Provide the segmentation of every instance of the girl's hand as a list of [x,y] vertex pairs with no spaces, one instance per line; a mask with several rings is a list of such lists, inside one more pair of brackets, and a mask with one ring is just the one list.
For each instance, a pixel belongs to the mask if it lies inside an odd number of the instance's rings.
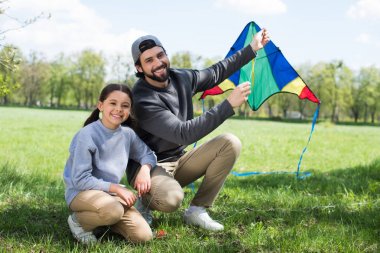
[[136,195],[131,191],[117,184],[111,184],[110,190],[109,191],[113,193],[116,193],[118,197],[119,197],[123,200],[124,200],[127,205],[127,207],[129,207],[133,206],[137,199]]
[[137,175],[135,180],[134,187],[137,191],[138,192],[138,196],[140,197],[146,193],[147,193],[150,191],[151,185],[151,180],[150,175],[151,165],[147,164],[143,164],[145,165],[142,165]]

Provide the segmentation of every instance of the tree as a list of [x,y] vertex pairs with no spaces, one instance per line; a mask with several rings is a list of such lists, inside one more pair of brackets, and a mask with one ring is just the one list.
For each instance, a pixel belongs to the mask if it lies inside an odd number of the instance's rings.
[[49,100],[50,106],[61,107],[61,104],[64,97],[68,92],[69,86],[69,79],[70,81],[69,70],[70,64],[69,60],[65,57],[63,53],[58,56],[58,58],[51,63],[51,77],[48,82],[49,86]]
[[[308,63],[304,63],[306,64],[301,64],[297,69],[297,71],[304,81],[310,88],[312,91],[316,92],[317,90],[317,86],[316,84],[312,82],[312,75],[311,77],[312,71],[312,66]],[[306,100],[298,99],[296,103],[296,107],[300,114],[300,119],[303,119],[304,115],[305,117],[305,112],[307,107],[310,103],[309,104]],[[318,97],[320,95],[317,93],[314,94]]]
[[92,105],[96,104],[99,92],[101,88],[104,84],[105,74],[105,60],[101,54],[96,53],[91,50],[84,50],[79,56],[72,70],[77,78],[73,77],[74,83],[71,83],[78,92],[76,95],[79,107],[80,106],[81,98],[82,96],[84,100],[84,106],[87,110]]
[[[15,47],[11,45],[0,43],[0,49],[2,53],[0,55],[0,67],[2,73],[7,73],[6,75],[2,75],[2,78],[0,78],[0,97],[6,96],[19,87],[13,83],[11,79],[3,78],[12,75],[12,72],[17,70],[17,66],[20,64],[20,60],[18,57],[19,50]],[[0,29],[0,42],[5,40],[5,34],[11,31],[21,29],[35,22],[41,18],[50,18],[51,14],[45,15],[42,11],[38,16],[25,20],[21,20],[17,18],[11,16],[7,14],[9,7],[5,7],[5,3],[9,1],[0,0],[0,15],[5,16],[5,17],[14,21],[15,25],[14,27],[9,27]]]
[[192,67],[192,56],[190,52],[178,52],[180,53],[176,53],[172,56],[170,61],[173,68],[184,68],[191,69]]
[[324,71],[326,63],[321,62],[317,64],[312,66],[310,70],[310,75],[309,77],[310,83],[314,85],[314,89],[313,91],[317,93],[319,97],[323,104],[323,106],[321,106],[320,113],[320,118],[326,118],[328,109],[329,109],[330,93],[326,91],[325,87],[324,86]]
[[355,82],[353,82],[350,88],[350,92],[345,96],[346,102],[351,113],[355,123],[357,123],[360,116],[360,112],[363,110],[364,106],[360,84],[361,83]]
[[343,110],[345,106],[344,103],[343,88],[348,87],[351,82],[352,84],[353,76],[352,71],[341,61],[334,61],[330,63],[320,63],[314,66],[313,66],[311,75],[310,82],[316,84],[317,93],[319,96],[321,101],[323,101],[323,107],[321,107],[321,115],[324,115],[330,118],[332,122],[338,122],[339,120],[340,114]]
[[19,91],[24,99],[24,105],[29,106],[38,105],[44,104],[44,100],[48,85],[47,84],[50,77],[50,65],[44,60],[42,56],[35,52],[32,52],[27,60],[23,61],[20,66],[21,75],[20,79],[21,86]]
[[292,104],[292,100],[291,97],[295,95],[291,94],[288,94],[280,93],[275,96],[276,98],[277,103],[282,112],[282,116],[284,119],[287,118],[288,114],[288,112]]
[[330,63],[326,66],[327,74],[327,82],[329,85],[329,90],[331,93],[331,97],[330,95],[332,107],[331,108],[331,121],[334,122],[338,122],[339,120],[339,106],[340,90],[338,89],[339,83],[339,78],[340,76],[338,72],[340,71],[342,66],[342,62],[337,62]]
[[380,91],[379,93],[380,79],[380,72],[376,67],[372,66],[373,67],[365,67],[360,70],[359,77],[359,81],[361,84],[361,97],[364,103],[364,113],[363,118],[366,123],[368,119],[368,115],[370,115],[372,124],[375,120],[375,115],[377,111],[379,105]]
[[18,65],[21,60],[21,52],[15,47],[11,45],[6,45],[1,49],[0,54],[0,97],[4,97],[3,98],[5,104],[7,100],[7,95],[20,87],[20,85],[15,77],[17,75]]
[[267,108],[267,114],[269,118],[271,118],[275,117],[274,109],[276,102],[275,104],[275,100],[274,100],[270,98],[264,102],[264,104]]
[[115,56],[111,58],[111,76],[109,81],[107,82],[114,82],[127,84],[130,87],[132,87],[136,81],[136,79],[134,69],[134,64],[125,56],[121,54],[116,54]]

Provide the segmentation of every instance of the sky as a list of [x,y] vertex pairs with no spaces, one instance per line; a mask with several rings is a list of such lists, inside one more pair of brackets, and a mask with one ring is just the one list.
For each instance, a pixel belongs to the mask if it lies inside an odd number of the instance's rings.
[[[119,53],[130,59],[130,47],[134,40],[141,35],[152,34],[158,37],[163,44],[169,56],[179,52],[187,52],[207,58],[223,59],[246,24],[253,20],[262,28],[266,27],[272,40],[281,50],[290,63],[295,66],[305,63],[315,64],[322,61],[341,60],[351,68],[356,69],[374,65],[380,68],[380,0],[193,0],[189,1],[177,0],[147,0],[143,1],[131,0],[9,0],[1,4],[7,15],[0,15],[0,31],[11,30],[3,34],[0,44],[11,43],[19,47],[25,55],[33,51],[39,52],[49,59],[53,59],[62,52],[67,55],[78,53],[85,49],[91,49],[110,57]],[[20,25],[16,20],[24,21],[42,15],[37,21],[21,29],[17,29]]]

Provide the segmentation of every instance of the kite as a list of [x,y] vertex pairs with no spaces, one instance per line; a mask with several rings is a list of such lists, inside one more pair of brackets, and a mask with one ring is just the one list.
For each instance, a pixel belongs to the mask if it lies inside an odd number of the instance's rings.
[[[302,157],[310,140],[319,111],[320,101],[310,89],[294,69],[285,58],[280,49],[270,40],[264,48],[258,51],[255,58],[233,74],[227,79],[217,86],[204,92],[200,98],[203,99],[208,95],[216,95],[221,94],[228,90],[234,89],[238,84],[248,81],[251,83],[251,93],[248,98],[248,103],[251,109],[255,111],[269,98],[273,95],[279,93],[291,93],[296,95],[301,99],[306,99],[318,105],[313,118],[312,129],[307,144],[302,153],[298,164],[297,177],[299,179],[299,173]],[[262,29],[254,22],[250,22],[245,27],[234,44],[226,56],[227,58],[246,46],[250,44],[255,34]],[[258,174],[254,172],[252,174]]]
[[[254,59],[217,86],[204,92],[201,97],[202,100],[208,95],[216,95],[221,94],[228,90],[234,89],[239,84],[248,81],[251,83],[251,93],[248,98],[248,103],[252,110],[256,111],[268,98],[277,93],[284,92],[296,94],[301,99],[307,99],[315,103],[321,103],[318,99],[285,58],[279,48],[270,40],[263,49],[258,51],[257,55]],[[250,22],[245,27],[232,47],[225,58],[227,58],[251,43],[254,35],[262,29],[254,22]]]

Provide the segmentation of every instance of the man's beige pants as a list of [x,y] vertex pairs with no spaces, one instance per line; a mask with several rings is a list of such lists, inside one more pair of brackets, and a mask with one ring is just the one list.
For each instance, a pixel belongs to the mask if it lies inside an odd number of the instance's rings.
[[199,178],[203,176],[203,181],[190,204],[197,206],[210,207],[213,203],[218,195],[225,181],[240,153],[241,147],[241,142],[237,137],[231,134],[222,134],[199,146],[188,152],[175,162],[158,163],[158,166],[152,170],[151,177],[151,191],[143,197],[143,203],[151,209],[166,212],[172,212],[179,208],[184,197],[184,193],[182,188],[195,181]]

